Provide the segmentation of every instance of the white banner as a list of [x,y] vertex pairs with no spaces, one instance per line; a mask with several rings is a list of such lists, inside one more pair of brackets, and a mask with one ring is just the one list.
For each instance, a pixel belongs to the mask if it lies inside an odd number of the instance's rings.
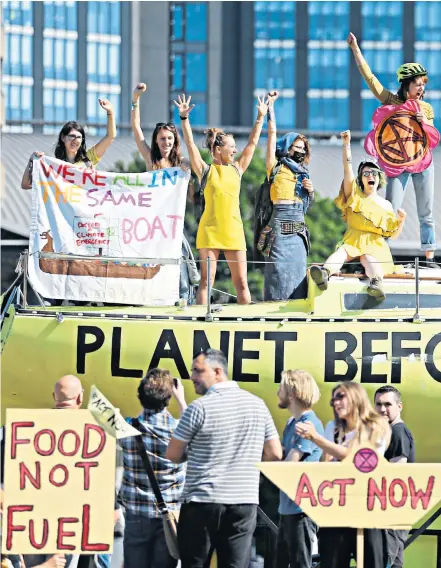
[[[179,299],[179,265],[148,263],[144,259],[179,259],[181,255],[186,196],[190,174],[177,167],[142,173],[117,173],[77,168],[71,164],[47,157],[33,161],[32,220],[30,240],[29,276],[34,287],[43,297],[84,301],[153,305],[171,305]],[[50,257],[54,254],[96,257],[88,260]]]

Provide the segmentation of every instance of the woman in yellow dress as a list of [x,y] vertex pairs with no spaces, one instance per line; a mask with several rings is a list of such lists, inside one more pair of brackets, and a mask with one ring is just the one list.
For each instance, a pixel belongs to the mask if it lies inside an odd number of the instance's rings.
[[378,301],[384,300],[385,296],[382,283],[384,274],[389,274],[395,271],[393,260],[386,238],[395,239],[400,235],[406,216],[405,210],[398,209],[396,217],[390,202],[378,195],[377,190],[386,186],[386,176],[374,161],[369,159],[361,162],[358,167],[357,179],[354,177],[350,146],[350,131],[341,132],[343,147],[344,180],[339,195],[335,201],[338,208],[342,210],[348,228],[343,238],[343,243],[326,261],[323,268],[312,266],[310,270],[311,277],[321,290],[325,290],[328,284],[328,280],[331,275],[339,272],[342,265],[346,262],[358,258],[363,266],[370,281],[367,291],[369,295],[376,297]]
[[234,159],[237,152],[235,141],[233,136],[215,128],[208,129],[207,133],[206,144],[210,151],[213,161],[211,165],[205,163],[194,141],[189,121],[189,114],[195,105],[190,105],[191,96],[187,98],[183,93],[175,103],[179,110],[182,129],[189,155],[192,169],[197,176],[204,189],[205,208],[198,227],[196,246],[199,252],[201,261],[201,280],[197,295],[197,304],[207,303],[207,259],[211,258],[210,286],[214,284],[217,262],[220,252],[223,251],[231,272],[233,284],[236,290],[238,304],[247,304],[252,302],[247,281],[247,264],[245,236],[241,218],[239,197],[242,174],[246,171],[251,161],[261,133],[264,117],[267,113],[268,103],[258,97],[258,115],[246,146],[237,160]]

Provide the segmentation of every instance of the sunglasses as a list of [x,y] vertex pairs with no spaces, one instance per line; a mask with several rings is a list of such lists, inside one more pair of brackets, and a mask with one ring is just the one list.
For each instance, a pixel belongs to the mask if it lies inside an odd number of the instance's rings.
[[379,177],[380,173],[379,171],[375,170],[367,170],[362,172],[362,176],[367,177],[368,177],[371,175],[374,177]]
[[172,129],[176,129],[175,125],[173,123],[165,122],[160,122],[156,123],[156,128],[160,128],[167,127]]
[[330,401],[330,406],[333,406],[335,402],[335,401],[339,401],[345,398],[346,397],[346,393],[342,392],[338,392],[340,393],[336,393]]
[[75,141],[76,140],[81,141],[83,139],[82,135],[79,135],[69,134],[65,137],[71,141]]

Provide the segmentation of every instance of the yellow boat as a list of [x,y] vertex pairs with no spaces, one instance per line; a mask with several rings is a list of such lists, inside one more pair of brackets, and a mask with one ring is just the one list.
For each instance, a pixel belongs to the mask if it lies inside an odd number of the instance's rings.
[[[418,280],[411,269],[408,273],[384,280],[386,300],[380,303],[366,294],[368,280],[350,275],[332,277],[327,291],[320,292],[311,280],[308,284],[308,297],[303,300],[251,304],[247,306],[225,305],[177,307],[54,307],[6,305],[3,313],[2,332],[3,357],[2,366],[3,387],[2,410],[8,407],[47,407],[50,402],[53,383],[66,373],[76,374],[82,381],[88,398],[89,387],[94,383],[124,415],[133,415],[139,411],[136,393],[139,380],[150,367],[162,366],[183,379],[188,400],[195,397],[189,376],[193,354],[208,346],[222,349],[228,357],[231,378],[266,401],[281,432],[289,415],[278,408],[276,395],[281,369],[300,368],[308,370],[318,382],[323,395],[315,410],[325,423],[332,418],[329,400],[334,383],[341,380],[359,380],[366,388],[371,398],[378,387],[391,382],[402,392],[404,405],[403,418],[413,433],[416,443],[416,454],[418,462],[441,462],[441,445],[438,429],[441,406],[441,271],[420,270]],[[435,567],[436,539],[430,536],[422,536],[406,550],[406,567]],[[436,522],[430,529],[441,528]]]

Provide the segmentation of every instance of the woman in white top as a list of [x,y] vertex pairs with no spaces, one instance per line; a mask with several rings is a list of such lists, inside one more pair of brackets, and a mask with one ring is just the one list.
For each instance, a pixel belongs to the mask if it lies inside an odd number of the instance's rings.
[[[317,433],[312,423],[308,422],[299,423],[296,427],[297,434],[311,440],[336,461],[342,461],[350,452],[353,443],[369,443],[376,447],[378,452],[383,455],[390,442],[391,431],[388,422],[375,411],[370,402],[366,391],[359,383],[343,382],[334,387],[330,403],[334,410],[335,424],[333,429],[327,426],[328,436],[322,436]],[[352,554],[356,552],[356,528],[321,528],[319,534],[321,568],[349,568]],[[385,531],[377,529],[365,529],[365,537],[364,556],[366,565],[370,568],[384,568],[387,563],[387,552]]]

